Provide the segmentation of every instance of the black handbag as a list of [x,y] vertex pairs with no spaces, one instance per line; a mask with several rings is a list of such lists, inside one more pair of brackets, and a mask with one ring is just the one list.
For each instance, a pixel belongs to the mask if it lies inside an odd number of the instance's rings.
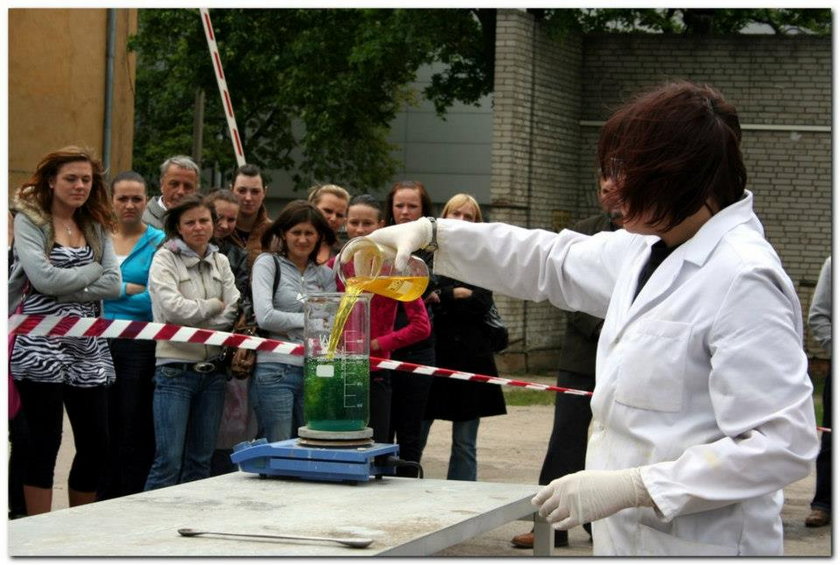
[[484,322],[489,330],[489,337],[491,348],[496,353],[500,352],[507,348],[509,344],[509,335],[508,330],[503,321],[494,302],[490,308],[484,317]]

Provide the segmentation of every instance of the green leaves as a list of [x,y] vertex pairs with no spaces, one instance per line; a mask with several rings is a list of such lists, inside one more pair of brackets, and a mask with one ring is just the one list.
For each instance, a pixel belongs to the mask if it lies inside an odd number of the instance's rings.
[[557,9],[545,10],[545,18],[551,32],[558,38],[567,33],[615,32],[624,33],[632,32],[698,34],[740,34],[748,24],[765,24],[777,34],[805,33],[830,34],[831,9],[722,9],[714,8],[692,9],[649,9]]
[[[293,182],[302,190],[317,182],[333,182],[364,191],[376,190],[391,178],[399,165],[387,140],[389,125],[404,105],[420,102],[410,85],[421,65],[441,63],[422,95],[431,100],[441,117],[456,102],[475,104],[494,87],[496,9],[213,9],[210,13],[246,158],[264,169],[298,170]],[[143,10],[139,10],[139,32],[129,43],[137,55],[134,167],[156,186],[160,162],[175,153],[191,153],[197,91],[203,91],[205,100],[201,160],[205,165],[218,163],[227,183],[236,164],[198,9]],[[828,9],[797,10],[787,9],[530,9],[558,38],[570,32],[736,33],[749,23],[764,23],[779,33],[830,33],[831,13]]]
[[[375,190],[393,176],[399,164],[392,156],[393,148],[386,142],[390,124],[404,104],[415,102],[408,87],[420,66],[437,60],[452,61],[459,76],[444,87],[457,90],[455,95],[433,92],[440,113],[460,96],[473,100],[489,91],[489,85],[477,86],[468,64],[456,59],[449,44],[468,50],[472,64],[483,56],[480,49],[469,41],[481,39],[481,28],[470,10],[317,9],[234,9],[210,11],[215,34],[247,160],[267,169],[297,169],[296,186],[302,190],[315,182],[330,181],[363,190]],[[198,10],[140,10],[140,33],[131,41],[138,54],[136,118],[135,168],[155,180],[158,166],[169,154],[190,152],[195,93],[198,87],[206,92],[202,159],[206,164],[218,161],[228,174],[236,167]],[[468,88],[457,86],[470,81]]]

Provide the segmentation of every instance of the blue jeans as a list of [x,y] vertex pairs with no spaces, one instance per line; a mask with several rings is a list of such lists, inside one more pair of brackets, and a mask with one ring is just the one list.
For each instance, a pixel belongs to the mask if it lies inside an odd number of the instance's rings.
[[173,365],[161,365],[156,368],[153,407],[156,447],[155,458],[145,484],[146,491],[209,477],[211,459],[216,443],[223,408],[226,377],[223,373],[199,373]]
[[269,362],[257,364],[252,377],[249,392],[249,403],[253,408],[257,418],[258,427],[257,438],[266,438],[270,443],[297,437],[297,429],[305,424],[303,413],[304,406],[303,385],[304,378],[303,367],[282,363]]
[[[447,476],[447,480],[477,481],[477,473],[476,444],[480,418],[476,418],[472,420],[458,421],[452,421],[452,441]],[[422,449],[426,443],[431,426],[434,420],[424,420],[422,432]]]

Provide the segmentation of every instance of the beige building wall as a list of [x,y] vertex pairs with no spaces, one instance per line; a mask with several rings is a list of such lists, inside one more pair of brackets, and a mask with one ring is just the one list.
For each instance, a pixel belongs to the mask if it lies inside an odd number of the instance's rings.
[[[55,149],[71,144],[90,147],[101,160],[104,156],[108,20],[108,9],[10,9],[8,13],[9,41],[9,133],[9,188],[13,189],[27,179],[42,156]],[[135,56],[127,51],[127,37],[137,31],[137,9],[117,9],[114,67],[114,88],[111,133],[110,170],[116,172],[131,168],[134,125],[134,98]]]

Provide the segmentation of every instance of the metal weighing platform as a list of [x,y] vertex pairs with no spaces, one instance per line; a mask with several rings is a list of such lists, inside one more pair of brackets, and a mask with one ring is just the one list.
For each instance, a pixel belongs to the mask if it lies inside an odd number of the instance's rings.
[[300,446],[297,438],[270,443],[265,439],[258,439],[253,441],[241,443],[235,446],[230,459],[244,472],[256,473],[265,476],[290,477],[316,481],[339,482],[367,482],[371,477],[380,478],[384,475],[395,475],[395,467],[381,464],[388,455],[398,456],[400,446],[393,444],[375,443],[366,447],[333,448]]

